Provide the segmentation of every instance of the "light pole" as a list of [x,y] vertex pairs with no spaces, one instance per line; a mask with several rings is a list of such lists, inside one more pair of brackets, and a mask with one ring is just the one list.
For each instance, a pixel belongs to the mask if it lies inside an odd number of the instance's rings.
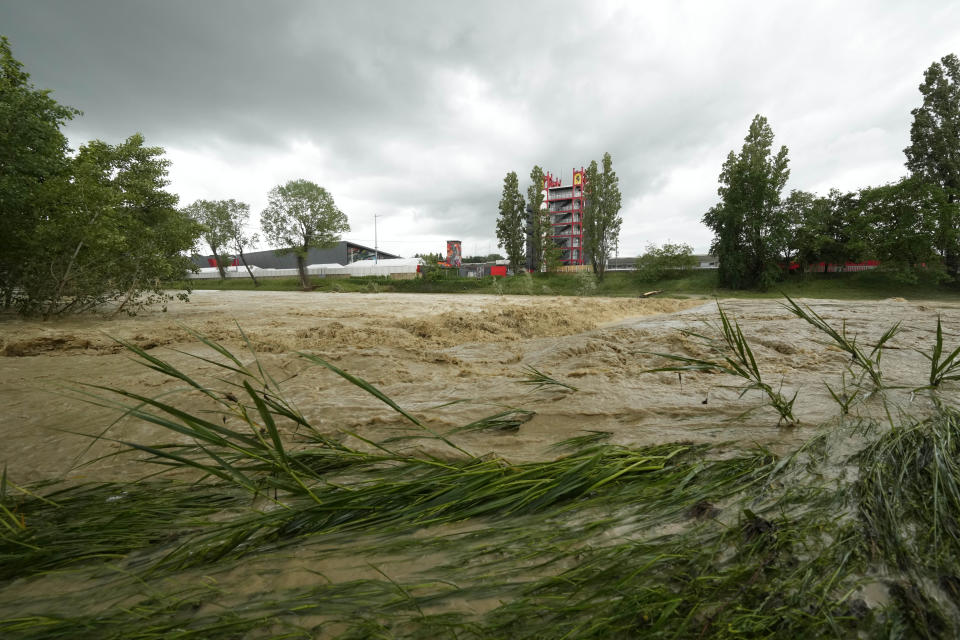
[[378,244],[377,225],[377,221],[378,215],[374,214],[375,238],[375,265],[379,264],[378,263]]

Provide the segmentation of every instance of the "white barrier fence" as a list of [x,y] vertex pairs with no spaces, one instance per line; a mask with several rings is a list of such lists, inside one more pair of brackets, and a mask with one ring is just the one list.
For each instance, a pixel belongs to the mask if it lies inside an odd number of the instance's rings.
[[[418,262],[414,259],[393,259],[376,262],[370,260],[360,261],[345,266],[337,264],[307,265],[307,275],[320,277],[333,276],[370,277],[372,276],[389,277],[398,274],[407,274],[411,277],[417,273]],[[259,278],[284,277],[297,277],[299,272],[296,268],[276,269],[251,267],[254,275]],[[200,268],[198,273],[187,275],[191,279],[220,279],[219,269],[213,267]],[[232,266],[225,269],[225,275],[229,278],[245,278],[250,276],[243,266],[236,267]]]
[[[290,269],[274,269],[252,268],[253,275],[258,278],[285,277],[297,277],[299,273],[296,268]],[[219,271],[215,268],[203,268],[197,273],[187,274],[188,279],[220,279]],[[327,275],[347,275],[346,271],[340,266],[338,270],[330,269],[322,269],[308,268],[307,270],[309,275],[319,276],[323,277]],[[238,269],[230,267],[224,270],[226,278],[250,278],[246,269],[242,267]]]

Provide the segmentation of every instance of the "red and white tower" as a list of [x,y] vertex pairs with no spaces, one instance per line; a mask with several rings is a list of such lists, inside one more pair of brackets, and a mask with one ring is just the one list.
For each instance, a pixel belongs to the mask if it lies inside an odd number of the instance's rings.
[[551,228],[550,238],[561,250],[561,261],[563,265],[585,265],[583,234],[583,224],[585,171],[582,166],[580,169],[573,168],[571,186],[563,186],[561,178],[555,178],[549,171],[544,178],[545,199],[544,204],[549,216]]

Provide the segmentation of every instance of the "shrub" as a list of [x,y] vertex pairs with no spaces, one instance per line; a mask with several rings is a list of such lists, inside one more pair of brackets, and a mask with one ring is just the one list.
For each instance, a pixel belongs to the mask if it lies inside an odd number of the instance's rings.
[[692,254],[694,250],[689,245],[667,243],[659,248],[653,244],[648,245],[645,253],[636,260],[638,278],[642,281],[654,281],[666,278],[682,276],[686,271],[695,267],[697,263]]

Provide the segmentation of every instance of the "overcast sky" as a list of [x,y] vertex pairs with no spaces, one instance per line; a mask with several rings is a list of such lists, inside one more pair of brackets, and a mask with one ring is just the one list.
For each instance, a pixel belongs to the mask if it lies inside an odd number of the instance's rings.
[[496,251],[495,220],[505,174],[516,170],[524,192],[534,163],[571,182],[571,170],[611,152],[623,195],[620,255],[638,255],[648,243],[685,242],[705,253],[712,237],[699,218],[716,201],[717,175],[728,151],[739,148],[754,114],[766,115],[780,144],[789,147],[791,176],[786,189],[851,189],[893,181],[905,173],[903,153],[924,70],[947,53],[960,53],[960,7],[951,2],[657,2],[387,2],[245,2],[157,0],[0,0],[0,28],[37,86],[53,89],[56,100],[84,111],[66,130],[74,147],[94,137],[115,143],[138,131],[168,152],[171,185],[184,205],[196,199],[234,198],[250,203],[256,226],[270,187],[301,177],[326,187],[350,220],[349,240],[372,246],[377,213],[380,248],[400,255],[443,251],[445,239],[462,239],[466,256]]

